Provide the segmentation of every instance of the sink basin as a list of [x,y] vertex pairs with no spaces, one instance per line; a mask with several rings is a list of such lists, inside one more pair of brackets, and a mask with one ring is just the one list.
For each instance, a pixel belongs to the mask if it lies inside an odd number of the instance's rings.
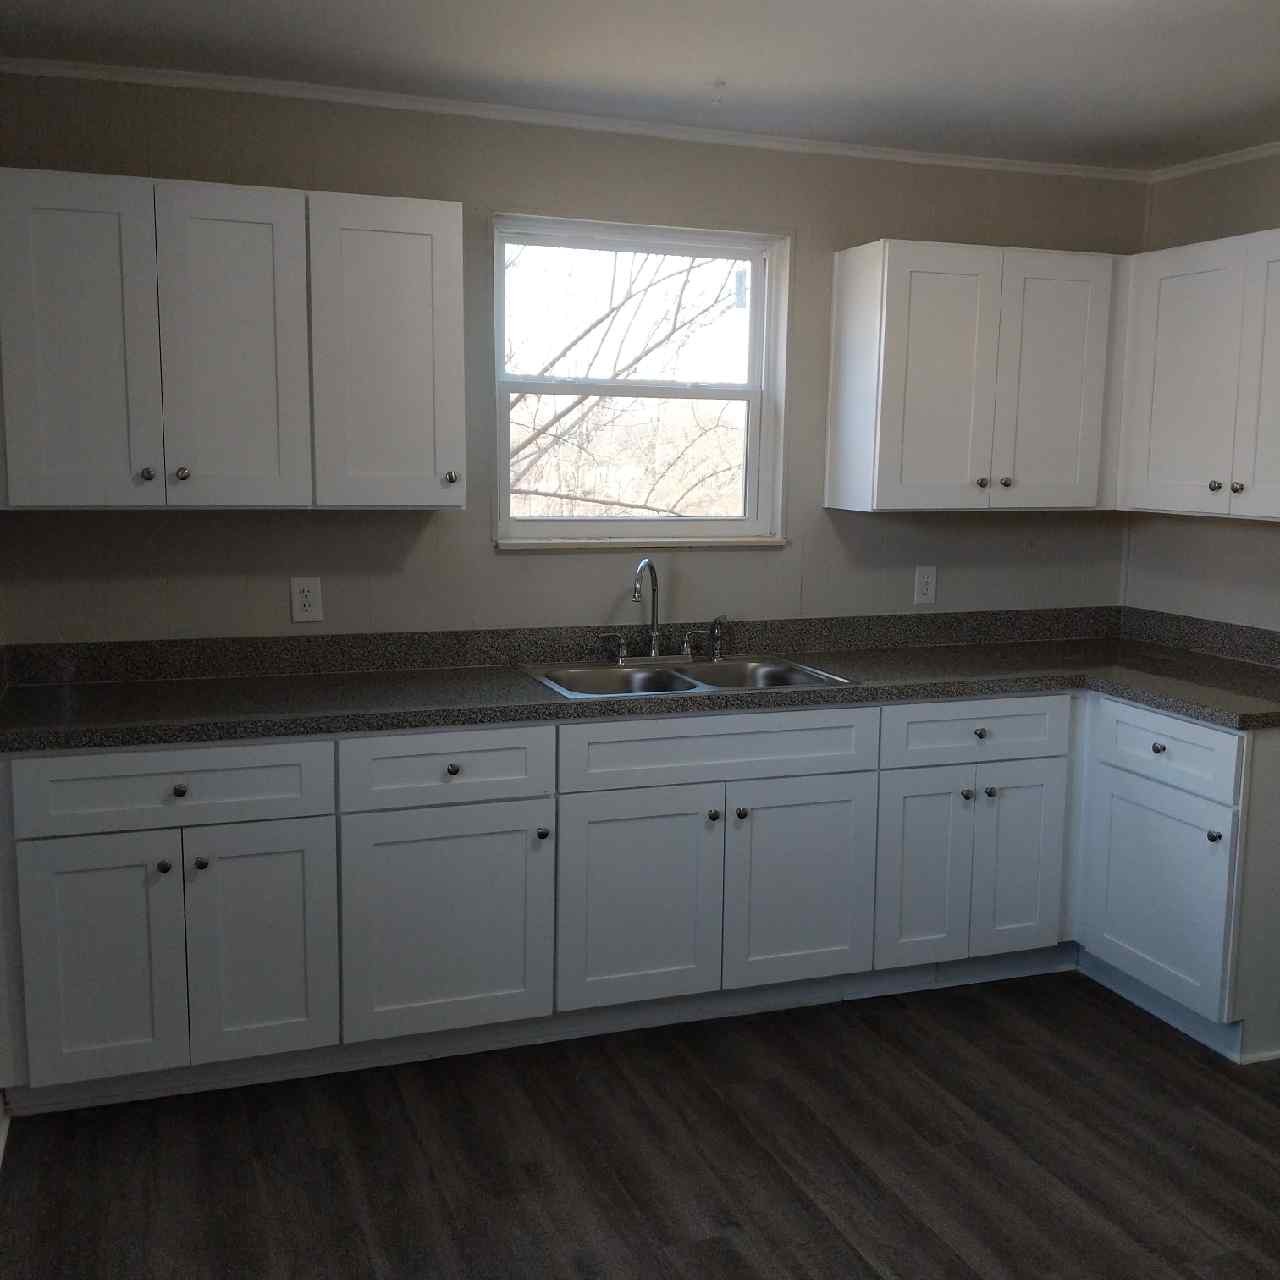
[[800,687],[810,687],[846,684],[844,679],[787,660],[775,658],[731,658],[715,662],[695,662],[682,664],[679,669],[681,673],[709,686],[722,689]]
[[553,690],[572,699],[627,697],[664,694],[712,693],[723,690],[834,686],[849,683],[844,679],[784,659],[765,657],[742,657],[713,662],[672,658],[636,661],[626,664],[587,664],[571,667],[535,668],[528,673]]
[[687,693],[705,690],[704,686],[670,666],[629,666],[608,665],[544,669],[534,672],[535,677],[558,692],[574,698],[635,696],[649,694]]

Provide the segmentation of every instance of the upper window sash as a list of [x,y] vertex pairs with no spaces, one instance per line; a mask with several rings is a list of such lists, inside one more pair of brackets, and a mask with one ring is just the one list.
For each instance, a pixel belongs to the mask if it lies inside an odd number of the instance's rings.
[[[746,392],[759,392],[763,385],[766,301],[768,288],[768,250],[777,238],[751,233],[702,232],[676,228],[637,228],[628,225],[515,215],[500,215],[495,221],[495,353],[501,356],[496,371],[498,383],[516,390],[543,391],[549,394],[590,388],[595,393],[612,390],[635,396],[662,396],[694,390],[711,399],[724,392],[736,398]],[[505,312],[506,245],[524,244],[614,252],[659,253],[675,256],[705,257],[745,260],[751,265],[750,313],[747,380],[740,382],[713,382],[642,379],[616,379],[579,376],[560,378],[519,374],[506,369]]]

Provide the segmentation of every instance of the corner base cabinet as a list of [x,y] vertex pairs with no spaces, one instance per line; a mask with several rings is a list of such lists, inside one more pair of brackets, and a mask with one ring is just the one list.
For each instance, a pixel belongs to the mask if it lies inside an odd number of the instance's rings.
[[1087,948],[1102,959],[1212,1021],[1224,1019],[1235,840],[1235,809],[1106,765],[1097,766],[1091,785],[1087,847]]

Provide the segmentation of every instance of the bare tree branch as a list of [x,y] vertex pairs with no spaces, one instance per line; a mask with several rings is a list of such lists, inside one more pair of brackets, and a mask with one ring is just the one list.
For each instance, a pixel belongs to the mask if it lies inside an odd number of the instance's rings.
[[609,498],[598,498],[575,493],[567,493],[533,489],[522,489],[512,488],[510,492],[514,496],[534,496],[577,503],[585,503],[602,506],[617,507],[625,509],[647,511],[661,515],[678,517],[680,513],[674,510]]

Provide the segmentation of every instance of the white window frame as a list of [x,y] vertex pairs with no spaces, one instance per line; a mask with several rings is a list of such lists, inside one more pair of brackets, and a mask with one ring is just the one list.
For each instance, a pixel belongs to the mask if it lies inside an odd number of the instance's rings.
[[[522,215],[498,215],[494,221],[494,318],[497,430],[497,492],[495,544],[500,550],[601,547],[785,546],[782,528],[782,449],[789,244],[786,237],[733,231],[718,232]],[[626,379],[531,378],[508,374],[505,369],[505,251],[508,243],[735,257],[753,262],[748,381],[722,384]],[[735,519],[661,517],[641,519],[519,519],[511,517],[509,396],[519,391],[741,400],[747,403],[746,515]]]

